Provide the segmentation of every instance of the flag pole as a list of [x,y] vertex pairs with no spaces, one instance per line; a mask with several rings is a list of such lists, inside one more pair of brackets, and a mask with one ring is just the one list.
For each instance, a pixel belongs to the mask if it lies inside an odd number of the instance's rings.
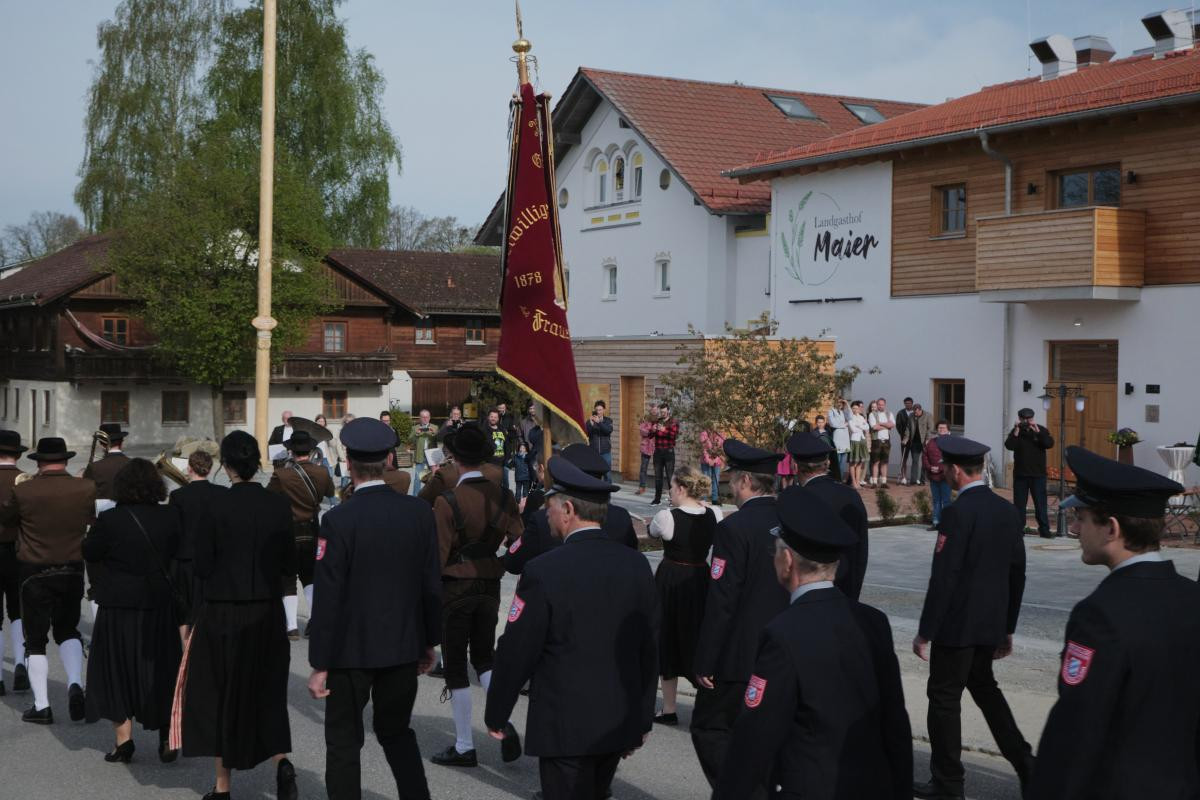
[[276,41],[277,0],[263,0],[263,40],[261,132],[257,315],[251,322],[257,333],[255,363],[255,411],[254,430],[264,465],[268,462],[268,427],[270,380],[270,364],[272,331],[278,323],[271,315],[272,286],[273,178],[275,115]]

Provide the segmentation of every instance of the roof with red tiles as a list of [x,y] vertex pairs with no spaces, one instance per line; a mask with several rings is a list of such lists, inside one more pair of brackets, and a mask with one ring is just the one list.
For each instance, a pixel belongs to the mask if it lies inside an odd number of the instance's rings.
[[726,174],[756,181],[786,168],[920,145],[925,142],[977,135],[982,130],[1053,123],[1079,113],[1128,110],[1149,103],[1173,100],[1200,99],[1200,51],[1195,48],[1166,54],[1160,58],[1143,55],[1082,67],[1073,73],[1046,80],[1036,77],[986,87],[975,93],[910,112],[901,117],[814,142],[773,150],[767,148]]
[[345,248],[331,251],[325,258],[329,263],[351,274],[377,292],[419,315],[476,313],[485,316],[499,316],[500,267],[499,256],[482,254],[383,250]]
[[0,281],[0,306],[25,305],[44,305],[101,279],[108,274],[106,267],[111,236],[107,234],[95,234],[84,238],[65,248],[32,261],[18,269],[9,270]]

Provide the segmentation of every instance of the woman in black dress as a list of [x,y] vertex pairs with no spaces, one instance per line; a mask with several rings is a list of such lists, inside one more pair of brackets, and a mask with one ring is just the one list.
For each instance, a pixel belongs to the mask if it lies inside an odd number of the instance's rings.
[[663,711],[653,719],[656,723],[677,726],[676,700],[678,679],[681,675],[694,682],[693,660],[703,616],[709,577],[708,557],[716,526],[723,516],[720,507],[705,506],[701,499],[711,496],[711,480],[690,466],[683,466],[674,473],[669,492],[672,508],[659,511],[649,524],[649,534],[664,541],[664,554],[655,576],[662,616],[659,653],[663,700]]
[[195,619],[179,674],[172,717],[171,746],[182,747],[183,755],[215,757],[216,781],[214,789],[204,796],[210,800],[229,800],[232,770],[248,770],[270,757],[277,763],[277,795],[280,800],[296,800],[295,769],[285,755],[291,748],[287,701],[290,652],[281,602],[283,577],[296,572],[291,510],[287,496],[269,492],[254,480],[261,457],[256,439],[242,430],[227,434],[221,444],[221,461],[233,485],[228,490],[214,495],[203,524],[196,529],[194,571],[203,583],[203,600]]
[[165,762],[174,761],[176,753],[168,749],[167,739],[174,686],[182,650],[166,568],[179,542],[180,524],[174,509],[159,504],[166,496],[164,484],[156,468],[149,460],[134,458],[118,472],[113,483],[116,507],[101,513],[83,543],[83,556],[91,564],[105,567],[92,573],[104,576],[94,589],[99,608],[95,621],[87,674],[86,712],[88,723],[106,719],[114,725],[115,748],[105,756],[105,761],[129,763],[133,755],[132,720],[137,719],[145,729],[159,731],[159,758]]

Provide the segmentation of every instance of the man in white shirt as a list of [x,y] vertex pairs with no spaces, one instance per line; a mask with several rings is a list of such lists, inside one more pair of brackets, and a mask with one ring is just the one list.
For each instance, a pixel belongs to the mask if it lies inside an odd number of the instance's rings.
[[871,432],[871,471],[870,484],[887,488],[888,467],[891,443],[890,439],[892,431],[896,426],[894,415],[887,411],[885,398],[879,398],[876,402],[876,410],[869,414],[868,421]]

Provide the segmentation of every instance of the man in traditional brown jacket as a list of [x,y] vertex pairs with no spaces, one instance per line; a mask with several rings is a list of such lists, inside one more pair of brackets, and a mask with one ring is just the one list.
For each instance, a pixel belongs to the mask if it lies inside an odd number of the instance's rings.
[[[500,580],[506,571],[496,554],[502,543],[521,536],[523,526],[513,493],[484,476],[480,468],[492,452],[492,440],[476,423],[466,423],[445,442],[458,464],[458,479],[434,501],[434,515],[437,523],[443,586],[443,657],[446,688],[450,695],[456,732],[456,742],[432,757],[434,763],[449,766],[475,767],[477,762],[472,733],[472,706],[468,670],[468,656],[486,693],[490,683],[500,596]],[[511,724],[505,727],[502,748],[503,761],[512,761],[521,756],[520,738]]]
[[102,458],[86,465],[81,477],[90,479],[95,483],[98,500],[113,500],[113,484],[117,473],[129,463],[129,459],[123,452],[123,444],[128,432],[121,429],[121,425],[114,423],[103,423],[100,428],[108,437],[107,453]]
[[52,631],[67,675],[70,718],[76,721],[84,719],[84,695],[82,685],[83,654],[78,625],[84,588],[82,542],[95,513],[96,488],[92,480],[72,477],[67,471],[67,461],[76,454],[67,450],[63,438],[41,438],[36,451],[28,456],[39,464],[37,477],[15,485],[0,509],[0,525],[16,525],[22,614],[28,661],[28,671],[35,704],[22,715],[23,721],[41,724],[54,723],[48,697],[48,664],[45,652]]
[[[28,691],[29,683],[24,660],[24,642],[20,610],[19,594],[20,580],[16,551],[17,525],[0,525],[0,696],[6,694],[2,671],[5,641],[2,629],[4,614],[8,616],[13,649],[14,668],[13,691],[18,692]],[[19,432],[0,429],[0,506],[7,502],[18,477],[24,474],[17,466],[17,457],[28,448],[21,445]]]
[[[316,533],[319,523],[319,513],[322,502],[334,494],[333,480],[325,467],[311,463],[310,458],[316,442],[306,431],[297,430],[283,444],[290,451],[291,459],[275,469],[266,489],[288,496],[291,506],[297,557],[298,576],[302,585],[311,618],[313,601],[313,586],[316,550]],[[285,580],[283,601],[287,623],[288,636],[294,641],[299,639],[297,616],[298,606],[295,576]]]

